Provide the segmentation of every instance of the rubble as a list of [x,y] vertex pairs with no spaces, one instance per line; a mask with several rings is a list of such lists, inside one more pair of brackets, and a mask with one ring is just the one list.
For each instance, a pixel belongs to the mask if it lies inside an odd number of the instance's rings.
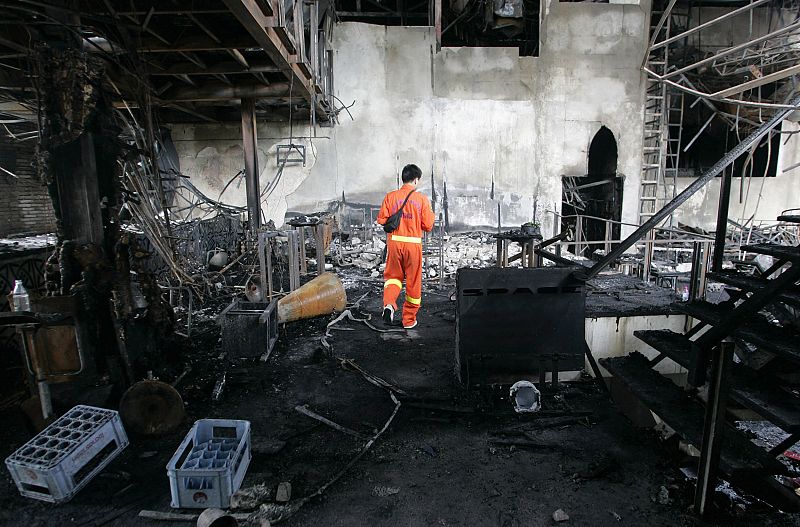
[[375,486],[372,492],[373,496],[380,497],[386,497],[397,494],[401,491],[399,487],[380,486]]
[[552,517],[555,522],[559,523],[569,521],[570,518],[568,514],[561,509],[557,509],[557,510],[553,512]]
[[290,501],[291,497],[292,487],[290,482],[281,482],[277,488],[276,494],[275,501],[279,503],[285,503]]

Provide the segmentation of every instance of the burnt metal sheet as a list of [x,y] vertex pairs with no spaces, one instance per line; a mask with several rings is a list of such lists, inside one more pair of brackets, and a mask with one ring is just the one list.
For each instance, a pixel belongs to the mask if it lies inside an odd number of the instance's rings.
[[561,371],[583,369],[584,363],[585,284],[573,277],[574,270],[567,268],[486,268],[482,269],[458,269],[457,277],[456,351],[455,356],[456,372],[463,385],[487,383],[494,374],[529,375],[543,368],[551,371],[554,365]]

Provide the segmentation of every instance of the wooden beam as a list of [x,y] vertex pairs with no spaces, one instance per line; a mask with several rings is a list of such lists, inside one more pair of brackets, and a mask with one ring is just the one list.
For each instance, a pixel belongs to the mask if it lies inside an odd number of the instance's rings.
[[311,68],[311,76],[313,86],[318,86],[319,70],[319,59],[318,54],[319,48],[318,33],[319,35],[318,4],[318,0],[309,0],[308,3],[310,11],[310,50],[309,57]]
[[197,87],[180,87],[166,92],[161,96],[161,100],[166,103],[201,101],[217,101],[236,100],[244,98],[262,98],[287,96],[289,92],[289,83],[283,82],[281,83],[274,83],[268,86],[262,84],[228,85],[221,83],[205,83]]
[[240,65],[248,70],[250,69],[250,65],[246,59],[239,50],[235,49],[231,49],[227,51],[236,61]]
[[155,76],[190,75],[236,74],[257,73],[272,73],[281,71],[278,67],[272,64],[261,63],[257,64],[252,64],[246,68],[237,63],[231,62],[219,62],[221,63],[211,64],[204,68],[188,63],[180,63],[168,66],[163,69],[150,69],[147,74]]
[[280,40],[271,20],[266,16],[255,0],[224,0],[225,3],[251,36],[262,48],[267,55],[279,68],[286,77],[293,85],[293,92],[310,102],[315,100],[312,82],[309,75],[303,72],[299,65],[291,63],[290,54]]
[[245,172],[246,192],[250,231],[254,240],[259,229],[261,217],[260,208],[260,192],[257,143],[257,125],[255,111],[255,100],[249,96],[241,99],[241,108],[242,130]]
[[192,35],[181,37],[173,43],[169,44],[164,43],[154,38],[150,39],[142,38],[142,44],[137,51],[141,52],[160,53],[168,52],[173,53],[180,52],[203,51],[225,51],[229,49],[241,49],[254,47],[254,42],[252,38],[247,35],[239,34],[237,35],[225,35],[219,36],[221,43],[216,42],[206,35]]
[[214,123],[218,123],[219,121],[209,116],[190,107],[185,104],[184,105],[174,103],[170,104],[164,106],[166,107],[170,107],[187,114],[198,118],[204,121]]

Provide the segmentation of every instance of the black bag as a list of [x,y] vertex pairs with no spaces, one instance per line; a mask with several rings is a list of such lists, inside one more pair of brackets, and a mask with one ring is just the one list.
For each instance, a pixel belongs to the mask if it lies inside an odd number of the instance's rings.
[[414,189],[407,195],[404,201],[399,210],[390,216],[388,218],[386,222],[383,226],[383,230],[387,233],[390,233],[394,231],[399,227],[402,217],[403,210],[410,196],[417,189]]

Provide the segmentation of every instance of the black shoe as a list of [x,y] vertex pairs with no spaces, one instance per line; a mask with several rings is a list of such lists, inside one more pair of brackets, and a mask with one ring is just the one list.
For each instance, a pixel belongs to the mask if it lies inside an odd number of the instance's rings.
[[393,325],[393,318],[395,310],[391,305],[386,305],[383,310],[382,318],[385,324],[389,326]]

